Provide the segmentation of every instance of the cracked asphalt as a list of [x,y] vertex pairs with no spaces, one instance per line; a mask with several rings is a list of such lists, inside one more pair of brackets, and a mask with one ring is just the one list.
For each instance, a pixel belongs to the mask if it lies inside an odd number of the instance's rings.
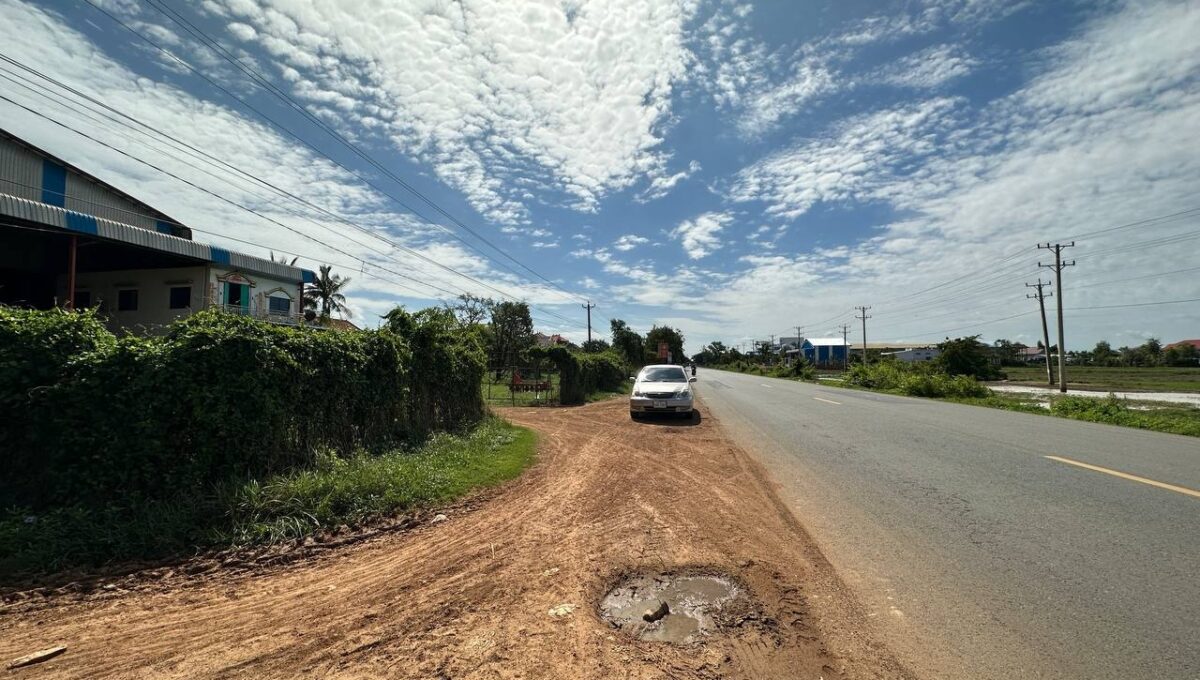
[[[1200,489],[1200,439],[1055,418],[701,369],[696,393],[732,438],[764,464],[783,498],[866,609],[875,631],[910,669],[929,678],[1200,678],[1200,529],[1200,499],[1186,492]],[[1138,477],[1140,481],[1045,457],[1054,456]],[[1149,481],[1176,486],[1174,491]]]

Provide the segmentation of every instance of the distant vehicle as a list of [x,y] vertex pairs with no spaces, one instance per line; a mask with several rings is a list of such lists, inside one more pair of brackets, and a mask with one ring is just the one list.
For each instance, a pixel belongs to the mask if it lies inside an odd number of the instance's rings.
[[683,367],[676,365],[651,365],[643,368],[636,377],[630,401],[630,414],[632,419],[638,419],[641,415],[657,413],[690,416],[694,408],[694,395],[690,384],[696,380],[687,376]]

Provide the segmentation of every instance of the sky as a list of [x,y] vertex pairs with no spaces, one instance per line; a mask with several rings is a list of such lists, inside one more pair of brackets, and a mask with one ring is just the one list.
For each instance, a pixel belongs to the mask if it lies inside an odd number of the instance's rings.
[[1041,336],[1038,307],[1024,284],[1053,278],[1052,254],[1037,244],[1068,243],[1062,277],[1067,348],[1200,338],[1200,4],[1193,2],[1031,2],[988,0],[727,2],[723,0],[418,0],[343,2],[336,0],[0,0],[0,125],[193,227],[195,239],[253,254],[288,253],[310,270],[327,263],[352,280],[346,290],[355,320],[371,327],[394,305],[423,308],[463,293],[529,301],[538,330],[584,340],[588,300],[596,335],[608,337],[608,319],[621,318],[640,331],[665,323],[683,330],[689,353],[716,339],[729,345],[794,334],[862,340],[854,306],[868,306],[867,340],[920,343],[973,334],[1034,344]]

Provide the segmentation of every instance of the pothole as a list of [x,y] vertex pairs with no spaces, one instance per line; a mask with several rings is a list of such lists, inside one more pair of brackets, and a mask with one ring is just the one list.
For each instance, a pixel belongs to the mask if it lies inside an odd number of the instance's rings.
[[697,641],[715,629],[714,617],[741,594],[739,587],[729,578],[713,575],[648,574],[630,577],[616,585],[600,602],[600,613],[603,618],[640,639],[685,644]]

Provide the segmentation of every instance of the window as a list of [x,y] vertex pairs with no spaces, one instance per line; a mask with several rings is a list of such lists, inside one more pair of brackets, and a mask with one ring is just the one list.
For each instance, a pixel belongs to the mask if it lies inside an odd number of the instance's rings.
[[647,382],[688,382],[687,377],[682,368],[671,366],[669,367],[651,367],[643,369],[641,374],[640,381]]
[[75,290],[73,304],[74,309],[86,309],[92,307],[92,299],[90,291]]
[[138,308],[138,289],[125,289],[118,291],[118,311],[136,311]]
[[183,309],[191,307],[191,286],[177,286],[170,288],[169,297],[169,309]]
[[286,315],[290,313],[291,301],[288,297],[277,297],[273,296],[268,298],[269,304],[269,310],[270,314],[281,315]]

